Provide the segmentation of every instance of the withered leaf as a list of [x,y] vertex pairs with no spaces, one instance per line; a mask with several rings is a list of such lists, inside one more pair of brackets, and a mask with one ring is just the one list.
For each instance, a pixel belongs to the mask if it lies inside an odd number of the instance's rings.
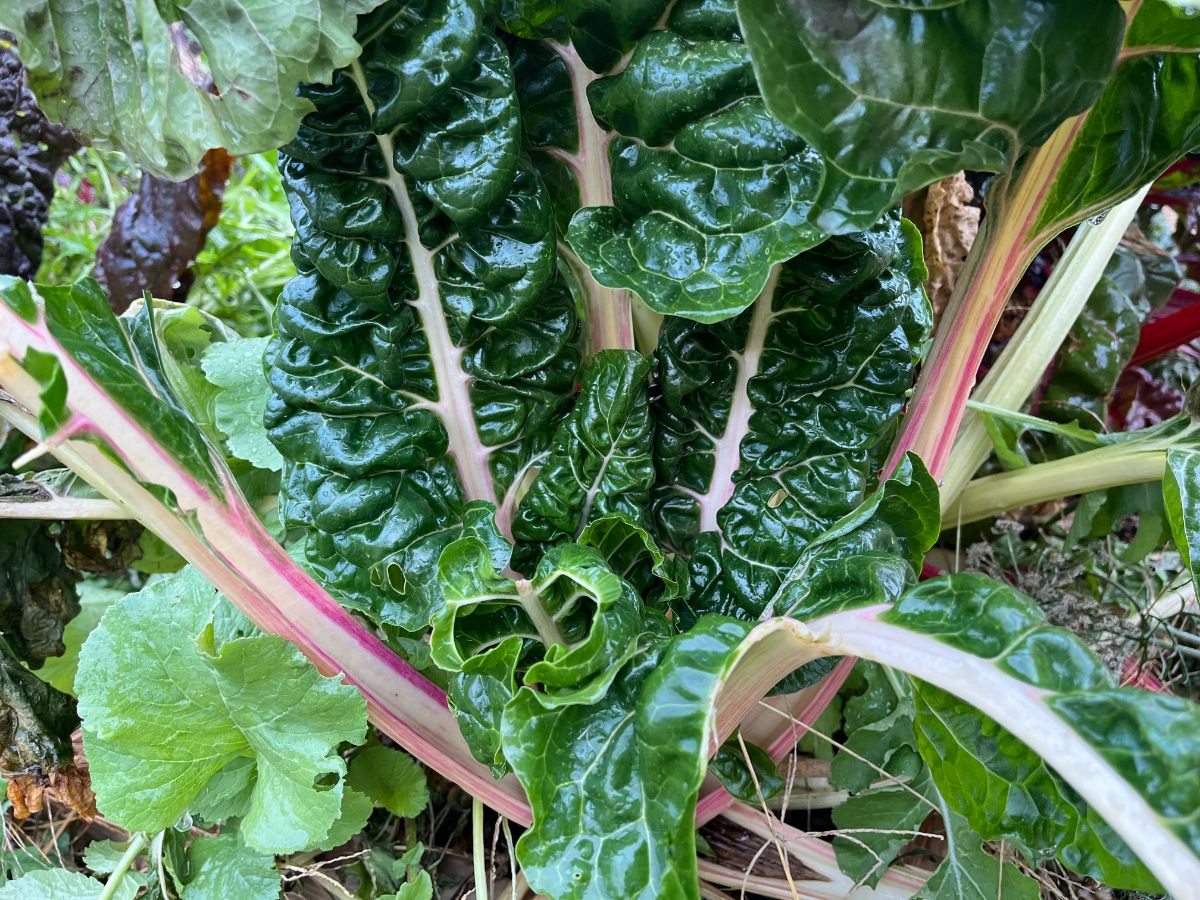
[[174,182],[144,173],[137,193],[121,204],[114,216],[110,233],[98,251],[94,276],[106,288],[113,311],[122,312],[146,291],[156,298],[180,300],[186,296],[192,281],[190,267],[202,249],[208,232],[216,225],[233,159],[222,149],[213,149],[205,154],[200,172],[182,182]]

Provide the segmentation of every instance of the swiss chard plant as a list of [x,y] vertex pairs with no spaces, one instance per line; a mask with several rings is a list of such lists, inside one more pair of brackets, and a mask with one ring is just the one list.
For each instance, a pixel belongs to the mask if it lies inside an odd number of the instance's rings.
[[[38,495],[50,517],[133,518],[190,566],[114,603],[78,653],[74,691],[100,812],[135,835],[111,869],[107,897],[140,855],[168,860],[176,822],[221,824],[157,890],[220,897],[234,868],[259,896],[277,896],[271,856],[337,846],[389,801],[368,765],[367,724],[524,830],[515,855],[531,888],[553,898],[700,897],[701,883],[738,885],[697,851],[697,827],[723,813],[747,828],[781,782],[776,771],[849,677],[845,755],[831,773],[848,795],[833,848],[770,818],[770,836],[820,877],[791,885],[796,896],[846,895],[863,884],[885,896],[1037,896],[1029,870],[1049,860],[1115,887],[1188,896],[1200,877],[1200,708],[1181,698],[1123,686],[1088,647],[1013,587],[976,573],[917,579],[942,528],[1020,505],[1140,481],[1161,481],[1165,521],[1186,560],[1200,553],[1200,442],[1189,414],[1139,436],[1097,435],[1070,412],[1035,418],[1020,411],[1087,304],[1094,315],[1144,315],[1151,277],[1126,248],[1105,271],[1147,184],[1200,142],[1200,23],[1163,0],[978,0],[949,4],[748,0],[409,0],[294,4],[291,20],[215,0],[180,5],[52,2],[1,7],[43,109],[95,143],[121,149],[153,173],[186,177],[213,146],[238,154],[275,147],[295,229],[295,277],[279,295],[271,339],[246,339],[195,309],[146,299],[118,318],[100,286],[0,281],[0,415],[79,477],[92,491]],[[937,328],[925,294],[921,233],[897,211],[904,195],[963,169],[989,173],[982,227]],[[978,367],[1010,293],[1043,245],[1078,225],[1055,277],[967,410]],[[895,862],[931,810],[941,815],[948,852],[933,874]],[[15,658],[0,698],[38,722],[38,703],[70,718],[69,697],[28,697],[28,671]],[[1020,440],[1027,429],[1054,435],[1057,459],[1031,461]],[[1067,408],[1073,370],[1062,364],[1051,394]],[[1018,849],[1024,869],[982,849],[996,840]],[[1007,472],[970,480],[993,447]],[[879,771],[901,774],[881,796],[866,791]],[[83,47],[104,35],[115,51],[103,60]],[[900,828],[874,827],[881,801]],[[37,751],[51,767],[66,746]]]

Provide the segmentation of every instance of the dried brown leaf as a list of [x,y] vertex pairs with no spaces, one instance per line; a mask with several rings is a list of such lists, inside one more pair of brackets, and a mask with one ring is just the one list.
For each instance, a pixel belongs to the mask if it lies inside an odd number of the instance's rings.
[[905,215],[916,223],[924,238],[924,259],[929,272],[925,287],[933,306],[935,318],[940,317],[948,301],[955,282],[979,229],[981,210],[970,205],[975,193],[961,172],[928,186],[905,201]]
[[216,225],[233,159],[224,150],[214,149],[205,154],[200,172],[180,183],[143,174],[139,190],[119,207],[114,215],[111,232],[99,249],[94,275],[107,291],[113,311],[122,312],[146,291],[158,299],[180,300],[185,297],[193,279],[190,268],[203,247],[207,234]]

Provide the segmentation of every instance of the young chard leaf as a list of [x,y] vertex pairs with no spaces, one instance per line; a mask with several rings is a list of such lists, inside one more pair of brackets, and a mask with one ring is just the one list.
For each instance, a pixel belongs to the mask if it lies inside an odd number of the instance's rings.
[[224,437],[224,442],[230,454],[262,469],[277,471],[283,468],[283,458],[268,439],[263,424],[269,390],[263,370],[262,360],[268,342],[267,338],[248,338],[213,344],[205,351],[201,364],[208,381],[220,389],[213,400],[214,423]]
[[943,802],[941,810],[946,833],[945,858],[914,900],[992,900],[1002,897],[1006,900],[1037,900],[1041,896],[1040,883],[1010,863],[1000,861],[983,847],[980,837],[969,826],[964,818]]
[[547,456],[518,506],[513,532],[516,538],[532,542],[578,537],[594,519],[616,513],[641,526],[654,475],[651,451],[653,432],[647,390],[651,361],[632,351],[604,350],[594,356],[583,373],[583,388],[569,416],[559,427]]

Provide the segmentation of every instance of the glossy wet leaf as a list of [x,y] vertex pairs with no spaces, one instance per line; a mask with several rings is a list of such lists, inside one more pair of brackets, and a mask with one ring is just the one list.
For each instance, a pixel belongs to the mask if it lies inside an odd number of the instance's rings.
[[[802,140],[766,110],[731,3],[684,3],[668,9],[662,27],[650,32],[651,17],[628,59],[586,88],[590,110],[600,128],[614,134],[605,152],[611,180],[611,206],[596,205],[597,198],[585,196],[567,234],[568,243],[601,285],[634,290],[651,309],[712,323],[736,314],[749,305],[766,284],[771,267],[818,243],[825,236],[806,221],[821,177],[821,162]],[[577,7],[567,5],[568,21],[591,23]],[[531,90],[554,83],[552,75]],[[572,33],[578,47],[582,26]]]
[[780,775],[778,766],[763,749],[749,742],[739,743],[736,736],[726,741],[709,762],[709,771],[733,797],[744,802],[755,805],[774,798],[785,786],[785,779]]
[[708,718],[719,678],[750,626],[714,616],[668,644],[643,648],[611,687],[602,704],[546,707],[535,691],[523,688],[504,712],[503,751],[528,794],[536,819],[518,843],[518,854],[531,885],[539,892],[562,898],[610,898],[698,897],[695,856],[694,804],[704,773],[708,742]]
[[[1192,848],[1200,847],[1194,812],[1200,808],[1200,796],[1187,773],[1200,757],[1195,725],[1200,723],[1200,709],[1180,698],[1115,686],[1115,679],[1084,644],[1067,631],[1046,625],[1043,612],[1016,590],[980,576],[963,574],[924,582],[882,616],[883,620],[936,637],[954,648],[979,656],[1009,675],[1044,692],[1037,696],[1087,744],[1139,791],[1166,827]],[[1034,856],[1054,855],[1070,868],[1117,886],[1154,891],[1156,882],[1119,837],[1043,759],[997,723],[946,692],[924,683],[915,683],[918,706],[917,731],[920,750],[946,800],[986,840],[1007,839]]]
[[[911,3],[883,5],[867,0],[830,4],[815,0],[739,0],[738,10],[769,108],[823,155],[825,173],[812,218],[823,228],[839,232],[865,228],[907,193],[963,169],[1001,173],[1015,164],[1022,153],[1046,140],[1061,121],[1086,109],[1101,94],[1120,45],[1125,18],[1116,0],[1060,2],[1007,0],[967,3]],[[1081,16],[1088,20],[1087,40],[1080,39]]]
[[711,326],[668,318],[660,338],[655,456],[658,475],[651,504],[663,545],[691,556],[693,593],[686,603],[692,617],[706,611],[756,617],[784,571],[815,536],[856,507],[871,488],[911,382],[921,345],[930,327],[928,304],[918,284],[924,276],[916,230],[893,215],[865,233],[835,238],[783,265],[754,306],[735,319]]
[[1181,111],[1195,105],[1200,97],[1200,62],[1195,51],[1200,45],[1200,24],[1195,17],[1181,14],[1163,0],[1148,0],[1138,5],[1125,37],[1120,59],[1084,121],[1069,150],[1059,164],[1056,177],[1041,206],[1035,227],[1050,233],[1107,209],[1162,173],[1177,159],[1200,145],[1200,123]]
[[583,374],[582,390],[568,418],[558,427],[548,455],[518,506],[513,531],[518,540],[545,541],[563,537],[577,538],[594,519],[615,513],[642,524],[654,474],[652,455],[652,430],[647,381],[652,361],[630,351],[604,350],[593,357]]
[[493,502],[506,531],[522,478],[544,450],[574,384],[578,358],[573,300],[557,279],[550,197],[521,155],[515,87],[505,47],[488,33],[476,0],[429,0],[385,9],[363,20],[361,70],[339,70],[332,86],[304,89],[316,107],[280,159],[297,233],[293,256],[300,274],[280,297],[278,335],[268,353],[272,392],[267,411],[268,433],[286,461],[281,507],[285,520],[308,531],[306,551],[309,564],[342,602],[384,623],[420,632],[438,608],[435,574],[438,556],[460,533],[465,504],[474,500]]

